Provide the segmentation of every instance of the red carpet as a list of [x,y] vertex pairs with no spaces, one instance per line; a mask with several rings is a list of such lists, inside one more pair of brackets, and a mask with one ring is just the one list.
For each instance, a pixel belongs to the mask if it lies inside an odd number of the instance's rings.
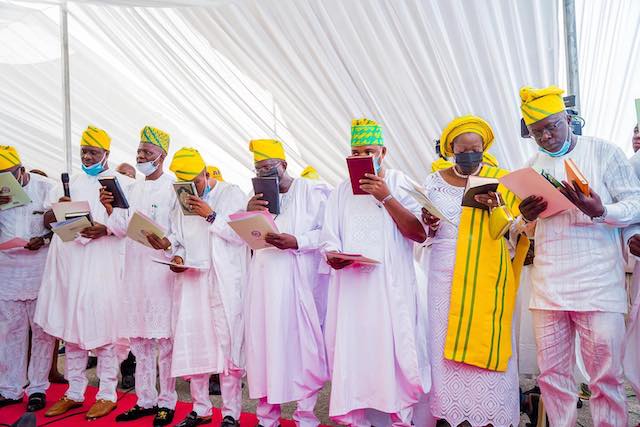
[[[115,423],[116,415],[134,406],[136,399],[134,392],[126,393],[119,393],[118,408],[107,416],[93,421],[88,421],[84,415],[95,401],[96,387],[88,387],[85,400],[85,405],[58,417],[50,418],[43,417],[46,410],[66,392],[67,385],[52,384],[47,394],[47,405],[45,409],[37,412],[37,423],[38,427],[50,426],[55,427],[81,427],[85,426],[96,427],[116,426],[121,427],[152,427],[152,417],[146,417],[140,420],[122,423]],[[26,406],[26,397],[24,403],[0,408],[0,424],[12,424],[24,413]],[[179,423],[191,410],[191,402],[178,402],[173,424]],[[243,413],[240,420],[241,427],[254,427],[258,424],[255,414]],[[218,408],[214,408],[213,421],[206,426],[219,427],[221,420],[221,414]],[[282,427],[295,427],[294,421],[289,420],[282,420]],[[70,417],[71,414],[79,414]]]

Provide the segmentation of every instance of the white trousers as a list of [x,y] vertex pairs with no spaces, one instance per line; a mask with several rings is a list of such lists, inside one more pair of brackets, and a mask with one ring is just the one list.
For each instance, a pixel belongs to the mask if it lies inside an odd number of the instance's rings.
[[[239,420],[242,407],[242,378],[244,375],[244,370],[236,369],[231,369],[228,374],[219,373],[222,402],[222,417],[231,416],[237,421]],[[193,410],[201,417],[211,416],[213,406],[209,394],[209,380],[210,374],[190,375],[190,390],[193,403]]]
[[[338,421],[340,425],[346,425],[352,427],[372,427],[374,421],[376,426],[383,425],[390,425],[393,427],[412,427],[413,408],[407,408],[397,413],[387,414],[376,411],[364,409],[360,409],[352,411],[345,415],[340,417]],[[387,422],[386,418],[390,418]]]
[[577,413],[577,390],[574,378],[575,362],[575,334],[579,336],[583,360],[590,379],[590,389],[592,393],[589,404],[594,425],[601,427],[606,426],[627,426],[626,394],[624,390],[622,361],[625,327],[623,314],[604,312],[577,312],[532,310],[540,372],[538,380],[547,413],[552,427],[572,427],[576,425]]
[[[33,322],[34,313],[37,300],[16,301],[0,300],[0,395],[8,399],[21,399],[24,393],[24,387],[29,384],[26,389],[27,395],[35,393],[45,393],[50,384],[48,378],[52,360],[54,338],[44,332],[42,328]],[[31,343],[31,354],[28,361],[28,340],[30,327],[32,332]]]
[[[136,338],[130,338],[130,349],[136,358],[135,387],[136,394],[138,398],[137,405],[143,408],[151,408],[157,405],[162,408],[175,409],[177,400],[176,383],[176,378],[171,377],[172,340],[167,338],[158,339]],[[156,388],[157,372],[158,372],[160,394]]]
[[[319,419],[314,415],[314,410],[318,397],[318,393],[316,392],[310,396],[297,402],[297,407],[293,415],[293,418],[297,427],[315,427],[319,426]],[[256,413],[260,425],[264,427],[278,427],[280,423],[279,421],[281,414],[281,405],[268,403],[267,398],[263,397],[259,399],[257,406]]]
[[[81,348],[76,344],[65,341],[65,377],[69,382],[69,386],[65,395],[70,399],[79,402],[83,402],[88,380],[86,374],[86,369],[89,351]],[[96,396],[96,401],[101,399],[116,402],[117,398],[116,390],[118,381],[119,364],[116,350],[113,344],[109,344],[92,350],[97,355],[97,375],[99,379],[99,390]]]

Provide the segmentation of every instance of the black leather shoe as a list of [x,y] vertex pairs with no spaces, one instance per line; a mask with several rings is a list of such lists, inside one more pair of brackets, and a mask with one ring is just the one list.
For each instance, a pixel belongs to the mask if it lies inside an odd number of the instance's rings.
[[43,393],[34,393],[29,396],[28,401],[27,408],[27,412],[35,412],[43,409],[46,405],[46,395]]
[[159,411],[157,406],[150,408],[143,408],[137,405],[134,406],[134,407],[116,416],[115,421],[120,422],[136,420],[147,416],[157,415],[155,414]]
[[192,411],[183,421],[174,427],[195,427],[200,425],[207,424],[211,423],[213,417],[199,417],[195,411]]
[[162,427],[168,425],[172,422],[174,417],[175,411],[167,408],[160,407],[157,412],[153,422],[153,427]]
[[221,427],[240,427],[240,426],[239,422],[235,420],[232,416],[225,416],[222,421],[221,423]]
[[4,397],[0,395],[0,407],[3,407],[15,404],[21,403],[22,401],[22,399],[12,399],[4,398]]

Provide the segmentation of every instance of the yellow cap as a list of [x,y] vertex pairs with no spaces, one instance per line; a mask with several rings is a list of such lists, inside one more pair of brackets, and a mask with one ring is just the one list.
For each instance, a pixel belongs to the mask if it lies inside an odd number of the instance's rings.
[[106,131],[100,129],[93,126],[88,126],[86,130],[83,132],[80,145],[93,147],[100,148],[109,152],[110,148],[111,138]]
[[181,181],[191,181],[197,177],[206,167],[205,163],[200,154],[195,148],[185,147],[177,151],[174,155],[169,168],[176,176]]
[[169,149],[170,139],[170,135],[160,129],[149,126],[145,126],[140,133],[140,142],[153,144],[163,149],[166,154]]
[[565,110],[565,105],[561,95],[565,92],[556,86],[550,86],[546,88],[538,89],[526,86],[520,89],[521,106],[521,110],[526,126],[535,123],[547,117]]
[[210,177],[215,179],[219,181],[224,181],[223,176],[222,178],[221,172],[219,168],[215,166],[207,166],[206,169],[210,176]]
[[453,150],[453,140],[460,135],[466,133],[474,133],[480,135],[483,141],[483,150],[487,150],[494,140],[493,130],[490,125],[484,120],[478,116],[467,115],[452,120],[445,128],[440,138],[440,148],[441,154],[445,157],[450,157],[454,155]]
[[303,178],[318,180],[320,179],[320,176],[318,172],[313,167],[309,165],[302,171],[301,176]]
[[282,144],[280,141],[271,139],[250,140],[249,150],[254,153],[254,162],[270,159],[277,159],[286,160],[284,149]]
[[21,160],[15,147],[11,146],[4,146],[0,145],[0,170],[8,169],[21,164]]

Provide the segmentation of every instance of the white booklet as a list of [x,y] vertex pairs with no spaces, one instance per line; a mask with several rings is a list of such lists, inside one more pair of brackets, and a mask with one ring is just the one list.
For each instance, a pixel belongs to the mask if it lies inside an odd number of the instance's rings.
[[135,241],[148,247],[152,247],[147,238],[147,235],[154,234],[161,239],[166,237],[166,232],[163,228],[150,218],[141,212],[136,210],[132,216],[127,229],[127,237]]
[[280,234],[271,214],[267,211],[250,211],[248,212],[240,212],[229,216],[230,220],[228,223],[231,228],[248,244],[251,249],[256,250],[273,247],[265,241],[265,236],[269,233]]
[[59,222],[64,221],[72,217],[80,216],[86,214],[90,214],[90,206],[88,201],[72,201],[70,202],[60,202],[52,204],[52,209],[56,219]]
[[381,262],[364,256],[359,254],[350,254],[338,252],[332,252],[327,252],[327,257],[337,258],[344,260],[351,261],[355,264],[370,265],[376,265],[381,264]]
[[10,196],[11,198],[10,202],[6,204],[0,205],[0,211],[22,206],[29,204],[31,200],[20,184],[10,172],[0,173],[0,195],[5,196]]
[[63,242],[67,242],[75,240],[78,236],[80,232],[86,228],[91,227],[91,224],[85,215],[81,217],[73,218],[68,220],[56,222],[51,224],[51,229]]
[[401,188],[414,198],[419,205],[424,208],[428,211],[434,216],[446,222],[451,223],[451,222],[444,213],[439,210],[435,205],[428,197],[425,192],[423,188],[412,182],[412,188],[407,188],[401,185]]

